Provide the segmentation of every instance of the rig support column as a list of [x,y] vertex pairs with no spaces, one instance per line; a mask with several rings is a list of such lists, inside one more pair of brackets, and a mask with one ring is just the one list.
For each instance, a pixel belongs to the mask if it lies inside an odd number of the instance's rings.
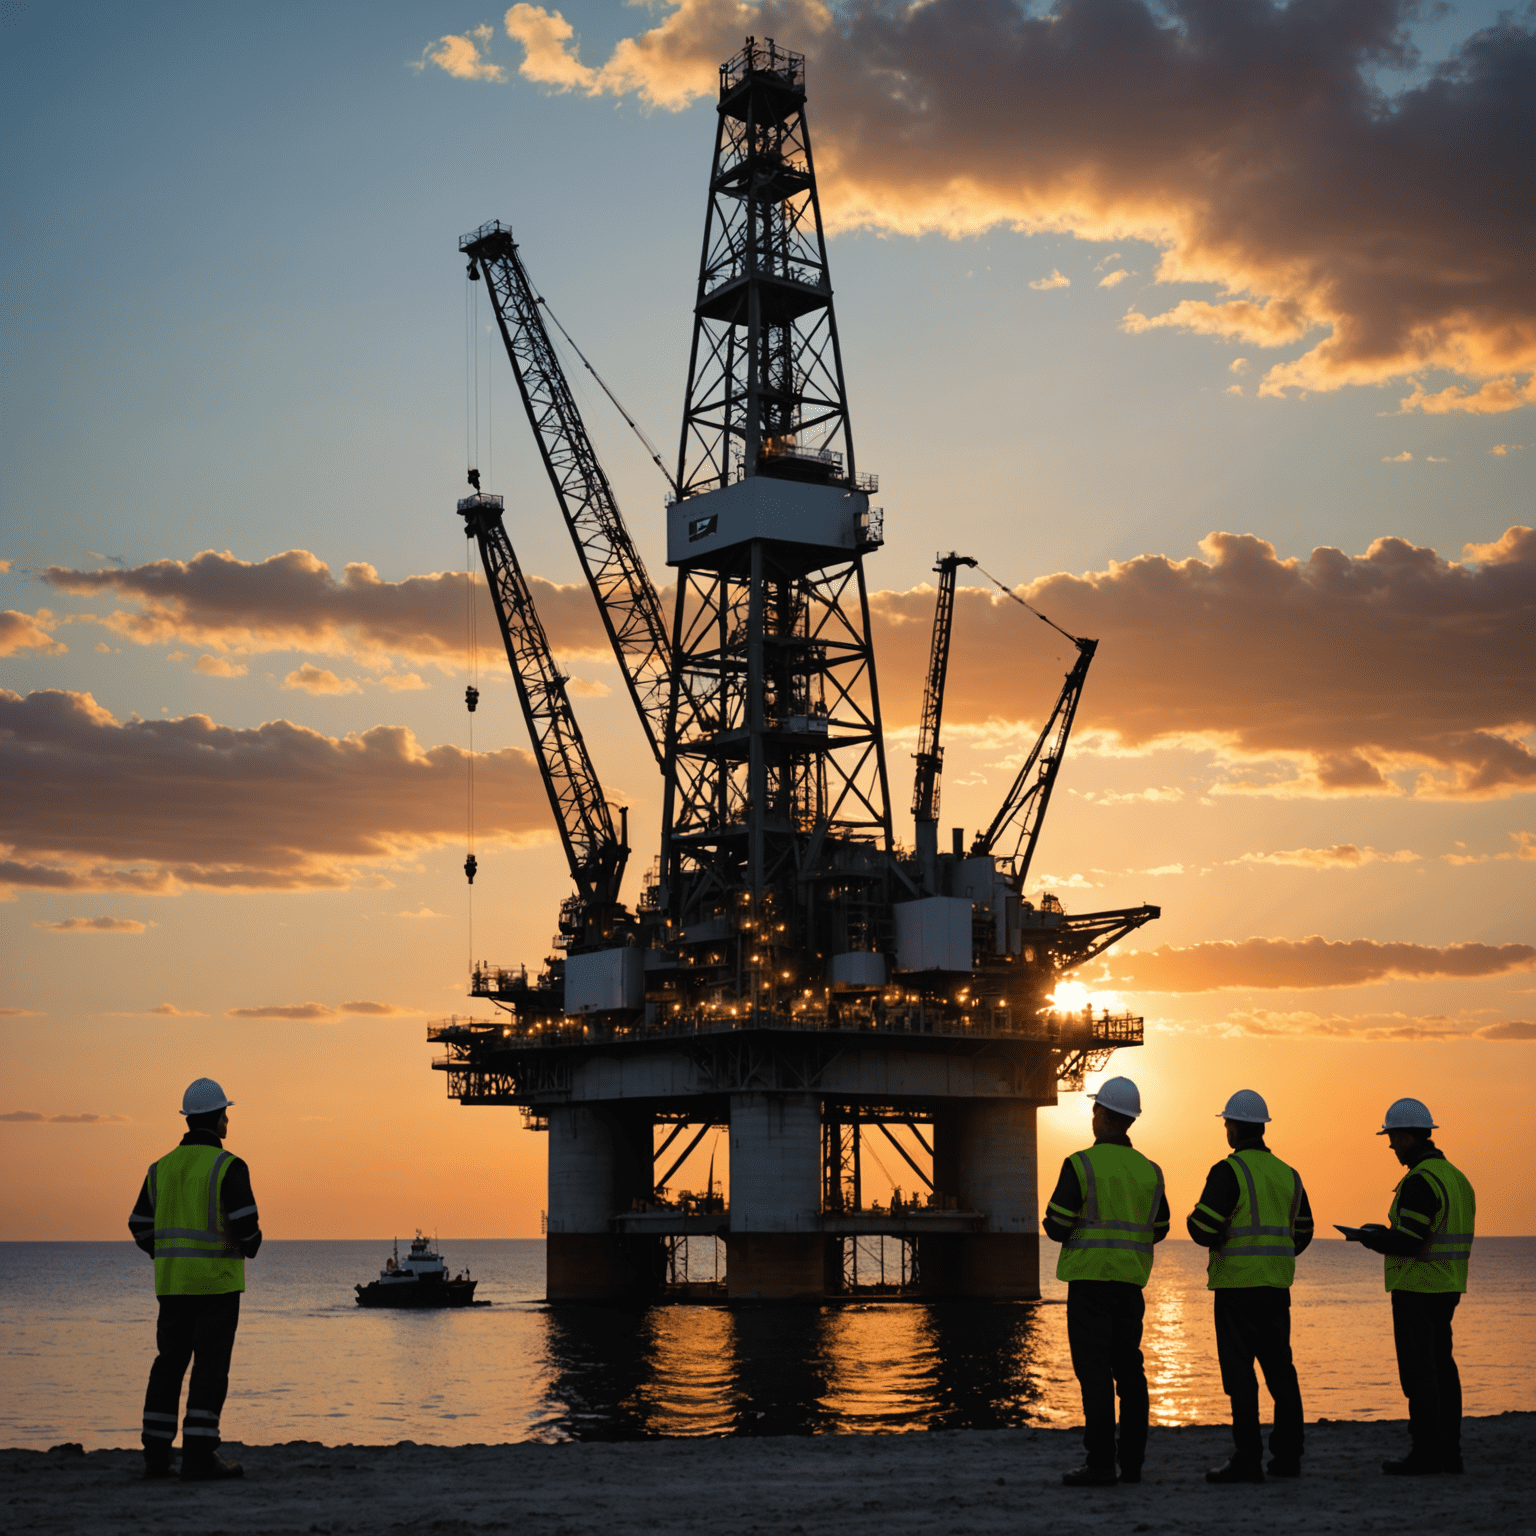
[[922,1290],[935,1295],[986,1297],[994,1299],[1033,1299],[1040,1296],[1035,1102],[1010,1100],[966,1100],[945,1108],[935,1120],[934,1186],[944,1194],[958,1196],[959,1207],[988,1213],[984,1230],[961,1236],[922,1239]]
[[620,1235],[613,1230],[612,1217],[630,1207],[633,1199],[650,1194],[652,1123],[650,1111],[609,1105],[568,1105],[549,1109],[549,1191],[546,1269],[549,1301],[602,1301],[643,1294],[656,1288],[661,1278],[661,1239]]
[[827,1241],[819,1231],[821,1122],[819,1098],[812,1094],[741,1093],[730,1096],[730,1234],[727,1241],[727,1282],[729,1298],[774,1300],[821,1299],[826,1287]]

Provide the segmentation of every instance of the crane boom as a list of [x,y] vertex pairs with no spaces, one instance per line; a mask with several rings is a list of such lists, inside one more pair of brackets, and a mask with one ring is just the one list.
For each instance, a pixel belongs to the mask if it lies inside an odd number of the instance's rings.
[[549,798],[583,914],[616,904],[628,855],[627,836],[617,832],[566,692],[566,680],[554,663],[548,640],[503,521],[503,498],[479,492],[456,503],[468,536],[476,539],[538,767]]
[[1059,698],[1038,739],[1014,781],[989,828],[975,837],[971,851],[973,856],[993,853],[998,842],[1015,822],[1019,830],[1014,849],[1016,888],[1022,892],[1074,721],[1086,676],[1099,642],[1071,636],[1080,654],[1066,677]]
[[460,239],[459,248],[469,258],[471,278],[484,277],[500,331],[540,453],[640,721],[658,763],[662,762],[671,677],[669,629],[658,595],[620,513],[606,475],[598,459],[540,313],[541,300],[532,288],[510,229],[496,220]]
[[940,733],[952,628],[957,568],[961,566],[975,567],[977,561],[952,553],[940,558],[934,569],[940,577],[916,762],[913,814],[918,822],[937,822],[940,802],[939,778],[942,771],[943,752]]

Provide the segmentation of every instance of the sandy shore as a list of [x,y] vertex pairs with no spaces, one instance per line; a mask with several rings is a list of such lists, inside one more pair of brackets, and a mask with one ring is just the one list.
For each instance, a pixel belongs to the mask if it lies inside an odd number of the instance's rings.
[[244,1481],[216,1486],[140,1481],[137,1451],[0,1451],[8,1532],[173,1533],[382,1533],[412,1530],[439,1536],[513,1530],[610,1536],[672,1527],[693,1532],[870,1533],[1089,1532],[1231,1533],[1235,1529],[1314,1533],[1330,1531],[1536,1533],[1536,1413],[1466,1421],[1466,1476],[1400,1480],[1380,1475],[1378,1461],[1407,1447],[1404,1422],[1310,1424],[1304,1478],[1256,1487],[1209,1487],[1201,1474],[1228,1454],[1229,1437],[1221,1428],[1153,1429],[1144,1484],[1095,1490],[1065,1489],[1058,1474],[1079,1461],[1079,1430],[1048,1430],[506,1446],[324,1446],[311,1442],[226,1448],[247,1467]]

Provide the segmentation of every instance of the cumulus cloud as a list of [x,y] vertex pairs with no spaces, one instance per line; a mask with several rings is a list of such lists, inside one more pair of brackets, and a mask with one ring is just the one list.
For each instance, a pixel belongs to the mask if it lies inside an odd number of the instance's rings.
[[334,1018],[338,1010],[324,1004],[311,1001],[299,1004],[271,1004],[225,1010],[225,1017],[245,1019],[267,1019],[293,1021],[305,1021]]
[[506,78],[505,67],[483,60],[479,47],[472,37],[478,36],[481,43],[489,40],[489,28],[475,28],[471,36],[445,35],[425,51],[424,58],[458,79],[500,82]]
[[1099,288],[1113,288],[1130,275],[1127,269],[1119,269],[1106,274],[1098,283]]
[[[103,615],[75,615],[73,623],[88,617],[140,644],[191,644],[221,655],[249,655],[281,651],[348,657],[381,672],[395,658],[448,671],[465,666],[466,578],[464,572],[439,572],[387,582],[368,563],[349,563],[338,582],[325,562],[306,550],[291,550],[256,563],[210,549],[187,561],[169,559],[129,568],[90,571],[54,566],[41,574],[56,591],[87,598],[111,594],[132,605]],[[586,584],[559,585],[534,577],[530,582],[541,617],[562,657],[609,657],[612,653]],[[477,574],[477,642],[483,655],[501,655],[502,644],[484,582]],[[407,676],[389,686],[420,687],[420,679]]]
[[31,926],[47,931],[59,933],[107,933],[140,934],[157,925],[133,919],[122,919],[104,916],[94,918],[76,917],[54,921],[35,921]]
[[163,1003],[150,1010],[151,1015],[158,1016],[184,1018],[203,1018],[208,1016],[205,1012],[194,1010],[182,1010],[169,1003]]
[[316,695],[333,695],[362,691],[360,682],[352,678],[342,678],[330,670],[317,667],[310,663],[306,663],[285,675],[282,685],[283,689],[304,691]]
[[117,1114],[96,1114],[92,1113],[47,1115],[33,1111],[20,1110],[0,1114],[0,1122],[11,1123],[86,1124],[128,1124],[133,1123],[128,1116]]
[[[1083,695],[1077,735],[1120,752],[1199,742],[1247,763],[1220,791],[1288,796],[1352,794],[1488,797],[1536,788],[1536,755],[1522,739],[1536,716],[1529,680],[1536,666],[1536,532],[1515,527],[1494,542],[1467,546],[1459,563],[1395,537],[1378,540],[1361,556],[1322,546],[1305,559],[1281,559],[1270,543],[1250,535],[1214,533],[1200,543],[1204,559],[1144,555],[1093,573],[1045,575],[1016,591],[1068,631],[1102,641]],[[957,593],[945,724],[1040,717],[1053,700],[1072,652],[1062,641],[1058,666],[1040,625],[1006,596],[964,586]],[[933,620],[933,590],[871,593],[886,720],[896,728],[917,718]]]
[[1071,287],[1071,279],[1063,274],[1057,268],[1053,268],[1048,276],[1030,281],[1028,285],[1032,290],[1045,291]]
[[[0,689],[0,773],[8,787],[0,802],[0,886],[66,891],[111,890],[163,895],[179,889],[276,890],[343,888],[364,878],[387,885],[378,866],[462,839],[467,755],[455,746],[424,747],[406,727],[383,726],[337,739],[281,719],[243,730],[219,725],[206,716],[120,722],[87,694],[49,690],[26,696]],[[529,753],[507,749],[476,755],[477,833],[482,838],[516,843],[545,840],[551,833],[547,801]]]
[[1110,959],[1113,985],[1163,992],[1193,993],[1220,990],[1299,990],[1358,986],[1396,979],[1463,978],[1488,977],[1536,968],[1536,946],[1512,943],[1494,946],[1475,942],[1437,946],[1363,939],[1334,941],[1315,935],[1298,940],[1255,937],[1240,941],[1212,941],[1184,947],[1163,946],[1147,951],[1116,952]]
[[1357,868],[1372,862],[1412,863],[1421,861],[1421,856],[1406,848],[1390,854],[1380,852],[1371,847],[1346,843],[1326,848],[1302,848],[1264,853],[1249,853],[1229,862],[1277,865],[1316,869]]
[[1387,456],[1383,456],[1382,463],[1403,463],[1412,461],[1413,455],[1410,451],[1404,450],[1395,455]]
[[66,653],[69,647],[55,639],[50,630],[58,621],[48,609],[40,609],[34,616],[13,610],[0,610],[0,656],[11,656],[26,650],[35,650],[47,655],[58,655]]
[[1506,834],[1515,843],[1514,848],[1492,853],[1469,854],[1459,853],[1441,855],[1444,861],[1454,865],[1466,865],[1515,860],[1531,861],[1536,860],[1536,834],[1523,830]]
[[233,678],[247,676],[249,668],[245,665],[233,662],[227,658],[204,654],[196,660],[193,670],[197,673],[207,676]]
[[[824,211],[832,227],[971,235],[993,227],[1068,233],[1089,241],[1145,240],[1161,250],[1157,281],[1213,286],[1216,300],[1186,300],[1159,314],[1127,317],[1131,331],[1170,326],[1261,347],[1310,346],[1267,370],[1261,394],[1412,380],[1403,410],[1511,410],[1531,400],[1536,359],[1536,296],[1529,282],[1529,209],[1506,191],[1523,180],[1536,97],[1519,83],[1536,72],[1536,28],[1506,13],[1410,88],[1384,94],[1383,73],[1418,62],[1406,35],[1414,0],[1277,6],[1265,0],[1060,0],[1045,13],[983,0],[936,0],[908,7],[882,0],[834,11],[824,0],[677,0],[650,29],[620,40],[605,63],[583,63],[570,25],[558,10],[518,3],[506,14],[506,32],[525,49],[519,73],[552,89],[625,96],[674,111],[715,93],[718,63],[738,51],[744,33],[781,39],[806,52]],[[1428,391],[1420,376],[1436,368],[1481,385]],[[461,70],[470,54],[459,49],[436,63]]]

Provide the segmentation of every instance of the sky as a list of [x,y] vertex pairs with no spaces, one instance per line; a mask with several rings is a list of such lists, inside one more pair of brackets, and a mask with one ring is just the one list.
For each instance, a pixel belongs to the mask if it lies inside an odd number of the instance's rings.
[[[456,240],[491,217],[511,223],[540,292],[665,454],[676,444],[714,120],[715,69],[750,33],[802,51],[860,469],[879,473],[887,543],[868,563],[895,806],[905,809],[939,550],[964,553],[1066,629],[1101,641],[1031,879],[1078,911],[1156,902],[1164,914],[1082,979],[1146,1017],[1146,1046],[1114,1057],[1147,1104],[1135,1141],[1162,1165],[1181,1214],[1224,1147],[1217,1110],[1238,1087],[1267,1096],[1274,1148],[1303,1171],[1320,1223],[1381,1219],[1397,1167],[1373,1132],[1396,1097],[1425,1098],[1479,1194],[1481,1232],[1531,1234],[1536,1217],[1504,1128],[1527,1118],[1536,1070],[1536,708],[1532,708],[1536,305],[1529,267],[1536,18],[1529,6],[1099,0],[820,4],[812,0],[474,9],[444,4],[74,7],[16,0],[0,12],[4,186],[0,676],[4,1239],[121,1238],[143,1168],[176,1140],[184,1084],[207,1073],[234,1097],[229,1147],[247,1158],[271,1237],[537,1236],[545,1150],[516,1113],[447,1101],[424,1024],[468,1011],[468,961],[539,962],[568,879],[482,602],[475,888],[466,888],[465,542],[454,509],[470,452],[500,494],[608,792],[632,806],[631,898],[658,831],[659,788],[494,340],[470,302]],[[945,825],[985,826],[1050,708],[1072,656],[979,571],[962,571],[946,712]],[[571,377],[639,548],[663,584],[663,481],[594,384]],[[1078,1093],[1039,1113],[1041,1180],[1087,1135],[1088,1101]]]

